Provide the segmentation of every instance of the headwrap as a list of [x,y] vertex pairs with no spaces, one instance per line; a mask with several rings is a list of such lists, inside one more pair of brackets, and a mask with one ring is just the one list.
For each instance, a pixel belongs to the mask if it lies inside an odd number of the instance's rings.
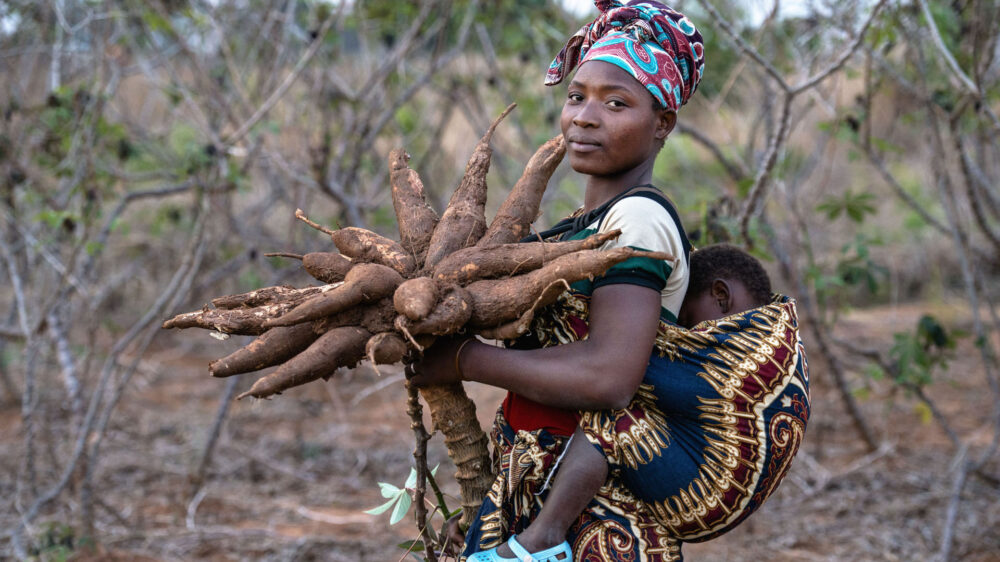
[[546,85],[557,85],[576,67],[586,61],[599,60],[612,63],[626,71],[642,84],[664,108],[676,111],[687,102],[696,89],[702,76],[704,65],[704,50],[702,36],[686,16],[658,2],[633,0],[627,6],[616,0],[596,0],[595,5],[602,14],[574,34],[550,65],[545,80]]

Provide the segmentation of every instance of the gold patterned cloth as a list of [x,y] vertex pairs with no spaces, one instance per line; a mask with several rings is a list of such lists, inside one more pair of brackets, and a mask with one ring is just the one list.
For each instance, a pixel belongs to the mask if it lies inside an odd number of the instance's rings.
[[[768,305],[722,319],[700,323],[689,331],[663,321],[645,377],[631,404],[626,409],[582,412],[580,424],[591,443],[606,456],[610,469],[609,480],[572,527],[568,537],[576,562],[641,561],[657,562],[681,560],[681,541],[704,541],[729,531],[758,508],[781,482],[802,440],[809,414],[808,369],[799,334],[794,300],[777,295]],[[548,492],[544,485],[564,443],[544,430],[514,432],[499,413],[493,432],[495,472],[499,475],[467,537],[466,555],[496,546],[526,527],[542,507]],[[534,326],[543,346],[565,343],[586,337],[587,298],[567,293]]]

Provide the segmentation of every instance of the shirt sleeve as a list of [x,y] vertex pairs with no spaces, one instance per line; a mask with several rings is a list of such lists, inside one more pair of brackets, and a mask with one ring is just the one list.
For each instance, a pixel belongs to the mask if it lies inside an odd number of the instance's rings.
[[[611,207],[598,229],[601,233],[619,229],[623,232],[617,239],[605,243],[604,249],[627,246],[639,250],[665,252],[683,261],[684,251],[679,229],[669,212],[657,202],[645,197],[626,197]],[[593,287],[622,283],[638,285],[651,288],[659,292],[663,291],[675,270],[675,263],[646,257],[633,257],[612,267],[602,276],[595,279]]]

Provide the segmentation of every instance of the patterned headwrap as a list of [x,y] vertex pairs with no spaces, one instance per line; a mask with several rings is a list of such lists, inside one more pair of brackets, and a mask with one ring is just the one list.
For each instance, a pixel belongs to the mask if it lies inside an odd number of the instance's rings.
[[599,60],[612,63],[628,72],[648,90],[662,107],[676,111],[687,102],[696,89],[702,76],[704,65],[704,49],[701,35],[686,16],[658,2],[633,0],[627,6],[616,0],[596,0],[595,5],[603,13],[572,36],[548,69],[545,85],[557,85],[576,67],[586,61]]

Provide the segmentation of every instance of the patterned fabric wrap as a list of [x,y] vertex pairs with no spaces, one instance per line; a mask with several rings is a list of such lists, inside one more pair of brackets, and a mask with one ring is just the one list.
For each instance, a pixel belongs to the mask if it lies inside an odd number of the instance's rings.
[[[481,507],[477,518],[466,533],[466,548],[459,560],[464,562],[471,554],[498,546],[514,534],[522,532],[539,513],[551,489],[544,486],[568,438],[552,435],[543,429],[532,431],[514,431],[498,411],[492,434],[494,472],[498,475]],[[642,509],[641,503],[622,488],[606,485],[590,503],[570,529],[567,537],[576,562],[646,561],[653,562],[672,562],[682,560],[680,542],[670,536],[669,531]]]
[[546,85],[557,85],[576,67],[586,61],[599,60],[614,64],[629,73],[649,91],[662,107],[676,112],[696,90],[704,69],[704,48],[702,36],[686,16],[656,1],[631,2],[625,6],[619,1],[598,0],[594,4],[603,13],[572,36],[550,65],[545,80]]
[[[583,412],[580,424],[589,441],[607,457],[611,477],[571,529],[569,539],[576,561],[681,561],[680,542],[700,542],[728,532],[761,506],[781,482],[801,442],[809,416],[808,367],[799,335],[794,300],[779,295],[768,305],[686,329],[661,321],[655,347],[643,381],[631,404],[623,410]],[[542,431],[514,433],[500,415],[493,432],[498,477],[467,537],[467,554],[495,546],[526,527],[540,509],[548,492],[540,493],[562,443]],[[566,292],[556,304],[547,308],[532,329],[544,330],[543,345],[555,345],[586,338],[587,297]]]

